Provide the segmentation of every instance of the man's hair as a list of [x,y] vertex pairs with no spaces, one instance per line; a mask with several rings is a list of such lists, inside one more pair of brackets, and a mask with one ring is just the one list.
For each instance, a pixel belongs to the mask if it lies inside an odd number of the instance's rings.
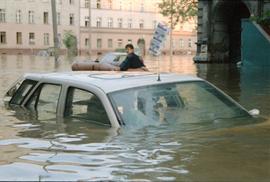
[[130,49],[134,49],[133,45],[131,44],[127,44],[125,47],[125,49],[130,48]]

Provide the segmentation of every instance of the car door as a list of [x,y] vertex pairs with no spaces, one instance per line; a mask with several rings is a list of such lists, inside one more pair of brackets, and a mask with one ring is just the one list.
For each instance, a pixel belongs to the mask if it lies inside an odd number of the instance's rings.
[[67,94],[65,104],[64,117],[69,117],[76,118],[80,120],[86,120],[84,121],[95,123],[100,125],[111,126],[111,124],[108,116],[104,106],[102,102],[99,98],[98,96],[91,92],[90,91],[79,88],[73,87],[69,87],[67,90]]

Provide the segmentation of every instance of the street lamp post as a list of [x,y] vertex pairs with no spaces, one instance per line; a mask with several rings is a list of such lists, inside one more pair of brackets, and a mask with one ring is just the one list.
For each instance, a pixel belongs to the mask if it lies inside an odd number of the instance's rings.
[[88,37],[89,40],[88,42],[89,54],[89,59],[91,59],[91,36],[92,32],[91,19],[91,0],[89,0],[89,8],[88,6],[89,10],[88,8],[89,12],[89,20],[88,29],[89,33],[88,31],[89,35],[89,39]]
[[57,62],[58,58],[59,54],[58,56],[59,50],[58,50],[59,48],[58,38],[57,27],[57,22],[56,17],[57,19],[56,10],[56,4],[55,0],[51,0],[52,14],[53,31],[54,41],[54,50],[55,62]]
[[[173,24],[173,15],[171,12],[170,20],[170,30],[171,28],[170,33],[170,72],[172,72],[172,38]],[[173,0],[171,0],[170,5],[171,10],[172,12],[173,6]]]

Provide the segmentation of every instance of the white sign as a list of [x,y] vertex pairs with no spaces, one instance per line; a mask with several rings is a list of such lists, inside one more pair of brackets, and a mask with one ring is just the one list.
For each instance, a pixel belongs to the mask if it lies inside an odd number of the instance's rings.
[[161,49],[166,39],[166,37],[168,33],[170,30],[166,25],[159,23],[157,26],[150,44],[149,52],[153,55],[157,56],[161,53]]

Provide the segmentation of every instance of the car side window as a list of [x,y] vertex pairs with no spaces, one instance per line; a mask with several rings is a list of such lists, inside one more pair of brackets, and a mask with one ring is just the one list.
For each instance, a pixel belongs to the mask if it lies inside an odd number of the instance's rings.
[[[27,80],[23,81],[19,88],[15,92],[15,93],[10,101],[10,104],[20,105],[28,94],[29,94],[32,88],[36,85],[37,81],[30,80]],[[11,90],[10,92],[12,92]]]
[[68,117],[74,117],[87,120],[98,124],[106,125],[110,125],[110,122],[104,107],[102,103],[99,98],[95,95],[87,91],[76,88],[70,87],[68,90],[66,101],[65,110],[65,116]]
[[35,92],[32,96],[29,102],[27,103],[27,107],[31,109],[34,109],[38,111],[56,113],[57,111],[58,101],[60,96],[61,88],[61,86],[60,85],[48,84],[42,84]]

